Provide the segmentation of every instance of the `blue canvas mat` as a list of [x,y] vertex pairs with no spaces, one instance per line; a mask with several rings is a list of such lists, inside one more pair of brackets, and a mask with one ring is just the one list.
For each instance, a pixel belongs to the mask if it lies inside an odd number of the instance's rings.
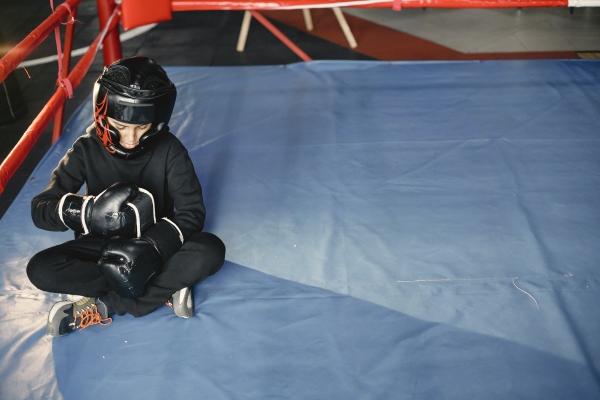
[[209,399],[549,399],[600,399],[600,271],[600,61],[539,60],[474,62],[317,62],[258,67],[174,67],[166,69],[179,91],[171,128],[189,150],[203,187],[208,214],[206,230],[217,234],[227,245],[227,261],[220,272],[194,287],[196,315],[188,320],[178,319],[166,305],[144,318],[118,317],[107,327],[97,326],[56,339],[45,337],[45,318],[51,305],[64,296],[36,291],[25,275],[26,262],[37,251],[71,238],[71,234],[36,230],[29,216],[30,199],[47,185],[49,174],[76,137],[91,123],[91,99],[72,117],[59,141],[50,149],[0,224],[0,399],[204,398]]

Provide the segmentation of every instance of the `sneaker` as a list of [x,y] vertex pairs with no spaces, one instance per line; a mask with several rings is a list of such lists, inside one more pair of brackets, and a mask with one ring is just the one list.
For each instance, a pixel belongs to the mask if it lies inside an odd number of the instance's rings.
[[63,336],[78,328],[82,330],[90,326],[98,324],[107,325],[111,323],[112,319],[108,317],[108,310],[106,305],[100,299],[84,297],[77,301],[61,301],[53,305],[48,316],[47,329],[46,335],[54,337]]
[[180,290],[173,294],[171,298],[167,303],[174,311],[177,316],[183,318],[191,318],[194,314],[194,310],[193,289],[188,287],[187,287]]

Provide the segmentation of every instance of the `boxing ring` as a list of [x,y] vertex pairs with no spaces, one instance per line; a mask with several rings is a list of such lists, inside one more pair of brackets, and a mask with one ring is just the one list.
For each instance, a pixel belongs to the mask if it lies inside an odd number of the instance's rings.
[[166,305],[145,318],[119,317],[108,327],[95,327],[52,340],[44,335],[47,309],[62,296],[39,292],[28,282],[24,269],[28,259],[37,251],[70,238],[70,233],[50,233],[35,229],[29,217],[29,199],[44,188],[52,168],[90,121],[91,99],[70,120],[63,135],[43,159],[1,222],[0,398],[180,398],[202,394],[202,398],[219,399],[293,398],[298,399],[398,398],[447,399],[478,398],[599,398],[600,319],[595,307],[600,300],[600,220],[599,61],[536,61],[470,62],[320,62],[260,67],[174,67],[167,70],[180,91],[171,127],[188,148],[203,186],[208,214],[206,229],[219,235],[229,248],[223,270],[194,287],[197,315],[189,320],[178,319]]
[[480,399],[600,399],[600,317],[595,307],[600,303],[600,133],[600,60],[534,60],[469,62],[360,62],[324,61],[275,66],[233,67],[168,67],[167,71],[179,92],[170,127],[188,149],[203,187],[208,216],[205,229],[218,235],[227,245],[226,263],[220,272],[194,287],[196,315],[188,320],[177,318],[166,305],[144,318],[117,317],[109,327],[96,326],[55,339],[44,336],[48,308],[64,296],[41,292],[29,283],[24,269],[34,253],[71,238],[73,234],[46,232],[35,228],[30,218],[30,199],[46,187],[51,170],[91,121],[91,96],[75,113],[0,222],[0,399],[204,398],[209,399]]

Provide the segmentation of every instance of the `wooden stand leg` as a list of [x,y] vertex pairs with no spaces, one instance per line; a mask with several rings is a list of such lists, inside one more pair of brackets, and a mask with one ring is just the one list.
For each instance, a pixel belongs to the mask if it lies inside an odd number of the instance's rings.
[[343,14],[339,7],[333,7],[332,9],[338,21],[351,48],[357,48],[357,43]]
[[243,20],[240,32],[236,49],[239,52],[243,52],[244,50],[249,30],[252,14],[248,11],[246,10],[244,14]]
[[305,22],[306,27],[308,31],[312,31],[314,27],[310,11],[310,9],[302,9],[303,14]]

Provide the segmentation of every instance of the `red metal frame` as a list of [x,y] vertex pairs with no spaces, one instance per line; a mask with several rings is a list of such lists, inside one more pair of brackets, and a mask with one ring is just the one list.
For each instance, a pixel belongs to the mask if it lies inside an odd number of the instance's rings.
[[[70,66],[73,34],[75,25],[74,22],[76,17],[77,9],[74,9],[71,14],[71,21],[67,24],[66,28],[64,44],[62,64],[62,75],[58,78],[63,79],[66,79]],[[52,143],[55,143],[58,139],[62,131],[64,116],[64,104],[62,104],[55,114],[52,138]]]
[[[122,58],[122,52],[118,26],[115,25],[114,27],[110,28],[103,43],[103,53],[104,65],[107,66],[116,61]],[[97,0],[98,17],[100,29],[101,31],[107,24],[117,6],[113,0]]]
[[304,61],[312,61],[312,59],[296,45],[280,31],[271,23],[263,16],[255,10],[248,11],[252,14],[252,16],[281,41],[291,50],[297,55]]
[[171,0],[171,8],[173,12],[183,11],[216,10],[274,10],[312,8],[350,7],[355,8],[391,8],[395,5],[404,8],[507,8],[530,7],[568,7],[568,0],[394,0],[292,0],[274,0],[270,1],[258,0]]
[[[25,159],[41,135],[57,112],[61,109],[67,97],[67,89],[63,86],[59,86],[54,94],[34,120],[16,145],[0,166],[0,193],[3,192],[8,182]],[[89,69],[96,55],[98,49],[108,33],[117,29],[119,20],[119,9],[117,5],[107,20],[103,30],[95,40],[67,77],[74,89],[78,86]],[[26,57],[14,51],[22,42],[0,60],[0,65],[12,65],[16,66]],[[44,27],[45,37],[57,26],[61,23],[62,19],[56,19],[55,14],[65,7],[58,7],[51,17],[54,24],[48,23],[48,19],[43,23]],[[27,55],[34,49],[27,48]],[[82,0],[71,0],[76,4]],[[5,74],[7,75],[12,71],[14,67]],[[42,42],[38,39],[37,44]]]
[[[260,0],[171,0],[171,8],[172,12],[208,10],[247,10],[258,21],[304,61],[313,60],[264,17],[257,11],[262,10],[273,10],[345,7],[360,8],[392,8],[398,12],[403,8],[507,8],[530,7],[568,7],[568,0],[274,0],[270,1]],[[169,0],[154,0],[160,2]]]
[[[403,8],[507,8],[530,7],[569,7],[568,0],[335,0],[274,0],[270,1],[258,0],[152,0],[163,2],[170,2],[171,11],[216,10],[246,10],[303,60],[310,61],[311,59],[256,10],[345,7],[392,8],[396,10]],[[115,4],[115,0],[96,0],[101,33],[69,74],[73,32],[73,24],[68,24],[65,35],[64,56],[62,60],[62,76],[59,76],[59,81],[66,79],[70,82],[72,89],[77,87],[89,69],[100,44],[102,43],[104,64],[108,65],[122,57],[122,53],[117,22],[120,18],[120,6]],[[56,117],[53,130],[53,142],[59,137],[62,127],[64,105],[67,95],[67,88],[61,84],[55,93],[31,124],[20,140],[0,166],[0,194],[4,191],[9,179],[13,176],[53,117]],[[81,0],[67,0],[56,8],[54,12],[31,33],[0,60],[0,82],[4,81],[9,74],[69,15],[73,17]]]
[[[40,43],[44,41],[47,37],[65,18],[69,16],[71,9],[75,9],[82,0],[68,0],[59,6],[58,6],[55,11],[23,40],[7,53],[0,61],[0,82],[4,81],[9,74],[18,67],[18,66]],[[68,6],[63,6],[65,4]]]

